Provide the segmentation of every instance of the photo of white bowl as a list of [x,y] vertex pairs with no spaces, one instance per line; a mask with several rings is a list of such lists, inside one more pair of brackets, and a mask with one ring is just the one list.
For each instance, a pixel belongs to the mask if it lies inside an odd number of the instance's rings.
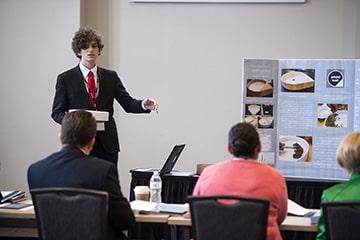
[[298,71],[289,71],[281,76],[281,83],[283,87],[287,90],[292,91],[301,91],[309,88],[313,88],[314,86],[314,79],[313,79],[306,74],[302,72]]
[[345,128],[347,128],[347,111],[343,110],[339,110],[334,113],[329,115],[326,119],[325,124],[326,127]]
[[322,104],[318,106],[318,119],[326,119],[330,114],[331,116],[332,112],[330,108],[327,104]]
[[335,121],[335,126],[341,128],[347,128],[347,111],[345,110],[339,110],[334,113],[336,114]]
[[317,109],[318,113],[317,124],[318,127],[342,128],[347,128],[348,124],[348,104],[344,104],[340,103],[342,104],[318,104],[318,108]]
[[[302,138],[294,136],[279,136],[279,142],[284,145],[282,145],[280,150],[279,151],[279,160],[282,161],[301,161],[303,162],[307,160],[309,149],[309,143]],[[299,152],[301,152],[300,156]]]
[[258,117],[255,115],[247,115],[249,116],[245,116],[244,121],[245,119],[245,122],[250,124],[257,128],[258,126]]
[[251,104],[247,106],[248,110],[249,111],[251,115],[256,115],[260,112],[261,108],[260,105],[255,104]]
[[247,85],[247,96],[260,97],[272,97],[273,87],[271,83],[271,80],[259,79],[249,79]]
[[271,116],[261,116],[259,120],[259,126],[264,128],[268,128],[272,126],[273,122],[273,117]]

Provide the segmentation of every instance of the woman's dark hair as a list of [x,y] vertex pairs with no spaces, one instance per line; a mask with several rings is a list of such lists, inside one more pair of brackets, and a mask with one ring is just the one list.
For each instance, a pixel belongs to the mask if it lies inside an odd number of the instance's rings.
[[96,121],[92,114],[85,111],[81,110],[79,111],[75,111],[68,113],[63,117],[60,136],[63,144],[68,144],[75,147],[81,148],[87,145],[96,135]]
[[250,124],[246,123],[238,123],[231,128],[229,132],[229,136],[228,141],[229,141],[229,145],[233,151],[233,155],[236,157],[252,157],[255,152],[255,150],[256,146],[260,144],[260,141],[259,136],[255,127]]
[[78,58],[81,58],[80,53],[82,48],[83,49],[87,49],[90,45],[91,42],[95,41],[99,49],[99,53],[101,53],[102,49],[103,49],[104,45],[102,42],[102,36],[100,35],[94,30],[87,27],[82,27],[75,33],[73,38],[72,41],[72,47],[73,51]]

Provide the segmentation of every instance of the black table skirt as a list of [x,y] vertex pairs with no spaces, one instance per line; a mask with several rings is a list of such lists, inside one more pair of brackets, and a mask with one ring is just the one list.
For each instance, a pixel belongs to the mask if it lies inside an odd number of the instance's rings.
[[[320,180],[290,178],[286,178],[286,182],[288,191],[288,198],[307,208],[311,208],[316,209],[320,208],[321,195],[324,190],[334,185],[339,183],[338,181]],[[180,176],[166,175],[162,177],[162,201],[166,203],[186,203],[187,196],[191,195],[197,180],[199,176]],[[134,195],[133,190],[135,186],[142,185],[149,185],[149,181],[153,172],[140,172],[133,170],[131,172],[132,178],[130,192],[130,201],[134,200]],[[282,234],[284,240],[315,240],[316,233],[299,232],[289,231],[283,231]],[[168,232],[166,229],[162,228],[156,237],[152,237],[153,234],[149,234],[148,230],[144,233],[144,237],[139,236],[139,230],[137,230],[137,239],[168,239],[169,236],[163,236]]]
[[[169,203],[185,203],[187,196],[191,195],[196,183],[198,176],[178,176],[166,175],[161,177],[162,181],[162,202]],[[152,175],[152,172],[141,172],[131,171],[132,179],[131,178],[130,197],[130,201],[134,200],[134,194],[133,190],[135,186],[142,185],[149,186],[149,182]]]

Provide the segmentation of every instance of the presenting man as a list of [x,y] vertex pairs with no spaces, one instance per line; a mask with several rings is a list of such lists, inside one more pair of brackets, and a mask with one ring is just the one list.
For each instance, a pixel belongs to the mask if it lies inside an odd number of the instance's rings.
[[135,113],[148,113],[153,110],[157,110],[158,106],[155,100],[151,99],[137,100],[130,96],[121,81],[116,72],[102,68],[97,66],[96,61],[104,46],[101,37],[94,30],[87,28],[80,28],[75,34],[72,40],[72,48],[75,54],[80,60],[79,65],[59,75],[57,79],[55,95],[52,110],[52,117],[57,123],[61,123],[62,119],[67,112],[72,109],[83,109],[97,111],[104,111],[109,113],[109,120],[103,123],[102,130],[98,129],[95,145],[91,153],[91,155],[107,160],[117,165],[118,155],[120,149],[116,125],[113,116],[113,105],[114,99],[119,103],[126,112]]
[[109,193],[108,214],[110,227],[118,239],[127,239],[121,231],[128,229],[133,225],[135,221],[133,213],[127,200],[123,195],[121,191],[117,174],[117,169],[115,165],[111,163],[89,155],[94,145],[96,132],[96,122],[91,113],[84,111],[75,111],[66,114],[63,119],[61,129],[60,138],[62,145],[61,150],[31,165],[28,170],[28,182],[30,190],[34,188],[63,187],[81,188],[105,191]]

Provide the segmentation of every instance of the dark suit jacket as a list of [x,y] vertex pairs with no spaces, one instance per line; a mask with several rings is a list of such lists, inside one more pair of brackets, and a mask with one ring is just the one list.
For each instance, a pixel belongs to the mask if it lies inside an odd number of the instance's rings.
[[85,84],[85,80],[78,64],[77,66],[59,75],[57,79],[55,96],[54,98],[52,110],[52,117],[57,123],[61,124],[62,118],[69,109],[80,109],[106,111],[109,112],[109,121],[105,123],[105,131],[101,131],[97,132],[97,141],[100,140],[106,151],[110,153],[115,153],[120,151],[118,136],[115,122],[113,118],[113,103],[115,98],[126,112],[135,113],[149,113],[149,110],[144,110],[141,105],[142,101],[132,98],[126,90],[120,79],[115,72],[99,67],[97,71],[99,87],[99,91],[97,99],[97,105],[96,109],[90,104],[87,90]]
[[66,145],[59,151],[31,165],[28,170],[28,179],[29,189],[37,188],[58,187],[70,187],[91,189],[105,191],[109,193],[109,211],[108,213],[110,225],[114,232],[119,238],[124,239],[123,230],[128,229],[134,224],[135,220],[133,213],[127,200],[122,194],[116,172],[117,170],[115,165],[98,158],[86,155],[78,148]]

